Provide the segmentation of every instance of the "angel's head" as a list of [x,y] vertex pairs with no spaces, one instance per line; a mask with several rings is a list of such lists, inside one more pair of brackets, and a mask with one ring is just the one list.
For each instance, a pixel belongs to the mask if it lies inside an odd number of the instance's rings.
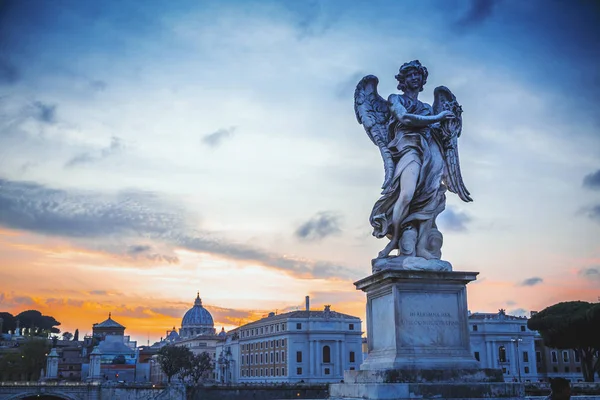
[[[404,92],[412,86],[417,84],[419,91],[422,91],[425,84],[427,80],[428,74],[426,67],[422,66],[419,60],[414,60],[404,64],[400,67],[399,72],[395,77],[399,83],[397,87],[400,90]],[[420,82],[417,81],[420,79]]]

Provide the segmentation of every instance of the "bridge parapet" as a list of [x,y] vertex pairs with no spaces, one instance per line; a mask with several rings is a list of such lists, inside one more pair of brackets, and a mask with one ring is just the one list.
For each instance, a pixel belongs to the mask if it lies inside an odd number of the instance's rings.
[[126,400],[186,400],[186,389],[183,385],[159,386],[149,384],[131,383],[131,384],[107,382],[101,383],[66,382],[0,382],[0,400],[21,400],[28,397],[45,396],[52,396],[64,400],[111,400],[115,399]]

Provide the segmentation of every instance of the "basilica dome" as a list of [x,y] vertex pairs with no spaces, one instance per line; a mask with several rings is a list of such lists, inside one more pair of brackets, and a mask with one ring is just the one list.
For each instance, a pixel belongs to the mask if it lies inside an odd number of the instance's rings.
[[215,335],[214,321],[210,313],[202,306],[202,302],[198,294],[194,302],[194,306],[186,312],[182,320],[180,332],[180,336],[183,338],[187,338],[202,335]]

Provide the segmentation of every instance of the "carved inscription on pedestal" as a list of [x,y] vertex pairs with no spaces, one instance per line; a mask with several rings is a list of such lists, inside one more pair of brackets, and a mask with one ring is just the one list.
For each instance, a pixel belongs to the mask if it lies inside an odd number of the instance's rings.
[[460,346],[460,324],[458,316],[457,294],[442,294],[415,293],[402,295],[400,303],[399,328],[400,341],[402,346],[428,346],[447,347]]

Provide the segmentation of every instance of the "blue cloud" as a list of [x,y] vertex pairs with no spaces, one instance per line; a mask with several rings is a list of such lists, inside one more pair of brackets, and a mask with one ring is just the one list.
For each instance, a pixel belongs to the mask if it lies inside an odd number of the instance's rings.
[[597,171],[589,174],[584,177],[583,183],[583,187],[586,188],[594,190],[600,190],[600,170]]
[[472,219],[467,213],[456,211],[452,206],[448,206],[444,212],[442,212],[438,218],[440,226],[445,230],[456,232],[466,232],[468,223],[472,221]]
[[296,237],[303,240],[319,240],[324,238],[341,232],[340,225],[340,217],[332,212],[320,212],[312,218],[300,225],[295,232]]
[[520,283],[520,286],[534,286],[543,282],[543,279],[539,277],[533,277],[531,278],[525,279],[524,281]]

